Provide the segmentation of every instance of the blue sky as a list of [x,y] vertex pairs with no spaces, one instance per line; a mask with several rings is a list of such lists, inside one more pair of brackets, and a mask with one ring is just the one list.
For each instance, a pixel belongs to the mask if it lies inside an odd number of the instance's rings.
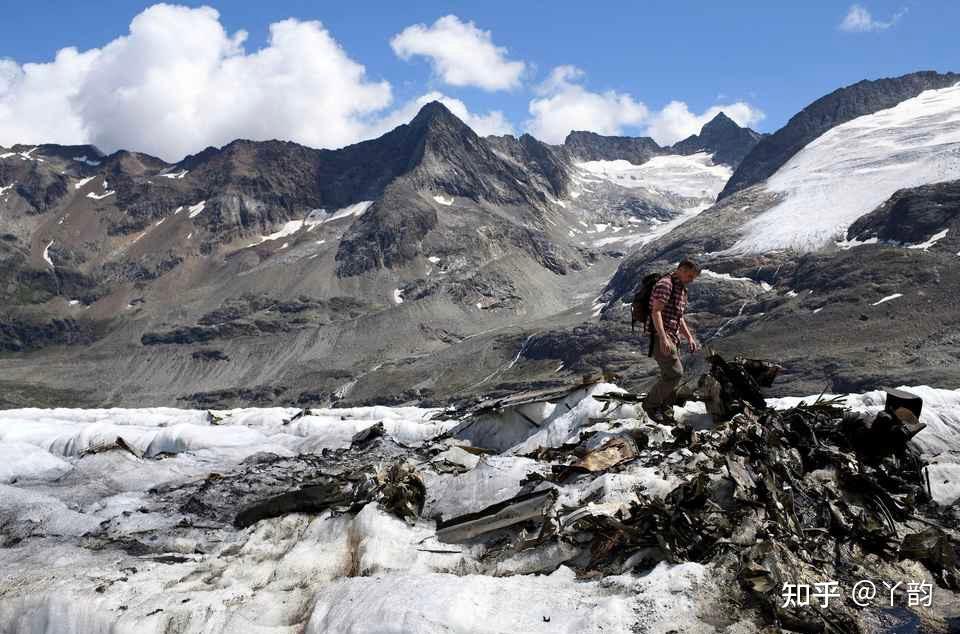
[[[181,2],[188,7],[211,6],[227,38],[243,29],[248,35],[241,48],[246,55],[269,46],[269,24],[293,17],[302,23],[316,20],[349,60],[366,68],[358,89],[387,83],[390,95],[368,94],[357,99],[365,105],[355,113],[332,105],[329,126],[342,126],[342,135],[298,127],[293,118],[311,110],[306,106],[286,113],[284,103],[266,103],[261,112],[236,113],[220,110],[232,124],[209,138],[214,145],[228,132],[253,138],[272,135],[331,147],[375,133],[409,112],[419,97],[438,93],[459,103],[478,119],[469,122],[483,132],[531,130],[558,141],[569,117],[571,128],[595,127],[600,132],[636,135],[651,133],[663,143],[701,123],[712,107],[744,103],[741,120],[763,131],[774,131],[812,100],[839,87],[866,78],[893,76],[921,69],[960,70],[955,24],[960,24],[960,2],[907,3],[882,0],[863,2],[847,29],[839,28],[853,5],[847,2],[543,2],[514,2]],[[94,3],[6,2],[0,24],[0,58],[6,58],[8,77],[18,65],[21,73],[5,86],[0,73],[0,144],[9,144],[17,134],[41,134],[50,138],[15,139],[22,142],[91,140],[101,145],[138,143],[168,157],[190,148],[187,141],[168,147],[161,139],[137,132],[137,120],[123,117],[130,131],[114,135],[102,129],[118,118],[116,110],[107,110],[87,85],[64,97],[71,105],[50,106],[51,119],[58,106],[80,112],[73,128],[42,119],[28,125],[22,121],[38,109],[27,87],[24,63],[49,63],[60,48],[98,49],[129,32],[131,21],[151,4],[100,0]],[[449,60],[446,74],[422,44],[422,32],[408,32],[406,56],[390,41],[417,23],[436,36],[438,18],[449,15],[485,36],[504,64],[522,64],[522,73],[510,80],[470,77],[455,80],[457,59]],[[216,119],[200,116],[191,122],[193,136],[204,139]],[[278,108],[284,111],[275,130],[258,122]],[[4,121],[4,99],[20,99],[6,111],[20,114],[20,122]],[[96,84],[101,95],[117,88],[101,77]],[[686,110],[662,111],[672,101],[684,102]],[[318,96],[337,87],[316,85],[311,88]],[[149,55],[127,53],[126,59],[147,59]],[[531,111],[536,100],[542,100],[539,116]],[[157,60],[171,57],[170,52],[158,51]],[[125,75],[113,62],[110,73]],[[244,100],[241,86],[232,101]],[[105,117],[102,122],[92,118],[95,110]],[[555,99],[562,92],[568,109]],[[112,106],[133,108],[137,101]],[[598,94],[592,107],[580,108]],[[282,64],[269,72],[284,73]],[[543,86],[553,76],[552,90]],[[305,48],[304,57],[317,57]]]

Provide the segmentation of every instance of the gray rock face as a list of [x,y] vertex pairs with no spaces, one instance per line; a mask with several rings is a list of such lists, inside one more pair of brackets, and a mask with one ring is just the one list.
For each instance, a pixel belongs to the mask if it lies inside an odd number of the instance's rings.
[[[394,268],[412,260],[419,252],[421,243],[428,233],[438,227],[438,213],[445,207],[424,192],[446,199],[466,199],[475,205],[509,206],[533,222],[542,222],[542,214],[549,202],[549,197],[564,197],[569,185],[568,167],[558,152],[527,135],[518,139],[511,137],[481,138],[438,102],[424,107],[409,127],[417,132],[417,150],[411,154],[410,169],[392,182],[384,191],[382,196],[347,232],[336,255],[338,276],[354,276],[376,268]],[[516,231],[512,224],[492,214],[479,221],[492,222],[506,234]],[[536,245],[517,241],[516,246],[533,254],[542,252]],[[454,244],[463,242],[459,237],[449,236]]]
[[960,82],[960,74],[923,71],[898,77],[875,80],[865,80],[837,90],[816,100],[790,119],[786,126],[761,140],[739,166],[720,195],[720,199],[767,179],[808,143],[836,125],[895,106],[902,101],[916,96],[926,90],[948,87]]
[[587,131],[572,131],[565,140],[563,147],[576,159],[586,161],[623,159],[635,164],[643,164],[652,157],[666,153],[651,137],[633,137],[607,136]]
[[0,164],[0,182],[13,184],[13,188],[20,198],[27,203],[29,213],[42,214],[56,205],[67,193],[67,186],[66,179],[61,175],[52,172],[36,162],[30,161],[5,161]]
[[726,164],[736,168],[765,135],[756,132],[748,128],[741,127],[721,112],[703,127],[699,135],[693,135],[673,145],[672,149],[675,153],[685,155],[703,151],[713,154],[713,162]]
[[860,218],[848,229],[847,240],[865,241],[874,238],[882,242],[922,243],[946,229],[948,234],[932,248],[949,248],[960,240],[960,204],[960,181],[950,181],[901,190],[895,193],[889,200],[872,212]]
[[625,160],[638,165],[646,162],[655,156],[675,154],[686,155],[702,152],[712,153],[714,162],[726,164],[735,168],[764,135],[747,128],[742,128],[721,112],[703,127],[699,135],[693,135],[671,146],[661,146],[649,137],[633,137],[607,136],[585,131],[573,131],[566,138],[563,147],[574,160],[588,161],[601,160]]
[[[407,401],[445,395],[490,373],[483,365],[459,364],[458,371],[436,377],[431,355],[462,343],[473,347],[472,335],[569,308],[585,283],[592,287],[611,273],[615,260],[584,231],[591,216],[569,203],[573,172],[567,153],[528,136],[482,139],[438,103],[426,105],[415,119],[374,140],[335,150],[317,150],[286,142],[235,141],[222,148],[209,148],[174,165],[143,154],[123,150],[106,157],[93,147],[21,146],[0,151],[0,289],[0,360],[7,390],[22,404],[35,397],[44,403],[75,388],[90,397],[86,402],[187,403]],[[429,376],[411,379],[422,367]]]
[[560,198],[564,196],[570,185],[570,164],[567,156],[556,148],[541,142],[528,134],[524,134],[518,139],[510,135],[485,137],[485,141],[492,149],[524,172],[531,175],[537,185],[542,189],[550,192],[553,197]]

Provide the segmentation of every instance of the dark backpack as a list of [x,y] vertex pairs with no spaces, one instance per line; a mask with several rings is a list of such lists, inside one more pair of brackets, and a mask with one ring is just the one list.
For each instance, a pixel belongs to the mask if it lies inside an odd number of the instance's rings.
[[645,276],[642,281],[639,289],[634,296],[631,309],[631,330],[635,333],[635,323],[641,323],[644,333],[650,330],[651,315],[650,311],[651,297],[654,287],[658,281],[669,274],[657,273],[652,273]]

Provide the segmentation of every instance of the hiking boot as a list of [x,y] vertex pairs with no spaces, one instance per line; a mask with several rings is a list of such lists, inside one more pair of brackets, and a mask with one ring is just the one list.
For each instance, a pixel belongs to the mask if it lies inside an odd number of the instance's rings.
[[645,412],[650,419],[660,424],[667,425],[675,425],[676,421],[673,414],[673,410],[672,406],[667,406],[651,409],[644,408]]

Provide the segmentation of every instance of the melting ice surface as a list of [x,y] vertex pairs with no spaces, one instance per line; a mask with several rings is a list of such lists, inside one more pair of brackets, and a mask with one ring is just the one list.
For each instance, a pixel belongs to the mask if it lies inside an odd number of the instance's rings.
[[876,208],[899,189],[960,178],[960,88],[959,84],[949,88],[927,91],[892,108],[861,117],[834,127],[808,144],[768,179],[766,186],[769,190],[786,194],[785,200],[746,224],[743,237],[729,251],[757,253],[778,249],[814,250],[831,242],[858,218]]
[[[290,421],[299,410],[288,408],[248,408],[220,411],[213,420],[203,411],[166,408],[122,409],[19,409],[0,413],[0,632],[286,632],[549,632],[714,631],[698,617],[697,606],[710,582],[710,569],[699,564],[660,565],[645,574],[626,573],[589,581],[575,579],[562,548],[516,552],[490,566],[478,547],[437,543],[432,520],[409,525],[369,503],[358,514],[292,514],[262,521],[244,530],[190,520],[177,505],[164,505],[162,491],[225,476],[262,452],[288,456],[347,448],[354,434],[382,421],[387,436],[408,447],[454,441],[440,438],[460,422],[444,419],[444,411],[411,407],[322,408]],[[523,478],[545,468],[544,463],[522,456],[539,447],[558,447],[587,430],[605,431],[597,416],[635,417],[633,406],[624,404],[612,412],[590,395],[621,390],[613,384],[585,386],[556,402],[528,404],[522,414],[505,414],[485,428],[482,445],[502,448],[499,454],[479,456],[452,445],[438,456],[467,466],[464,473],[433,471],[426,463],[416,464],[428,490],[424,517],[450,517],[514,497]],[[629,466],[582,484],[561,485],[559,499],[570,504],[616,504],[643,490],[650,496],[664,496],[677,484],[652,467]],[[960,391],[910,388],[925,400],[921,420],[929,426],[914,439],[927,456],[938,456],[947,474],[960,458]],[[848,399],[854,410],[875,411],[882,407],[882,393],[872,392]],[[675,413],[694,425],[710,424],[701,402]],[[670,439],[669,428],[647,423],[651,443]],[[113,445],[119,436],[132,450],[90,451]],[[801,399],[773,399],[771,405],[786,407]],[[541,421],[533,435],[523,416]],[[142,541],[154,545],[149,553],[133,546]]]
[[712,163],[712,155],[703,152],[687,156],[675,155],[656,156],[639,166],[624,160],[604,160],[581,162],[576,165],[593,175],[615,183],[620,186],[634,188],[647,188],[660,193],[668,193],[691,198],[715,200],[732,173],[727,165]]

